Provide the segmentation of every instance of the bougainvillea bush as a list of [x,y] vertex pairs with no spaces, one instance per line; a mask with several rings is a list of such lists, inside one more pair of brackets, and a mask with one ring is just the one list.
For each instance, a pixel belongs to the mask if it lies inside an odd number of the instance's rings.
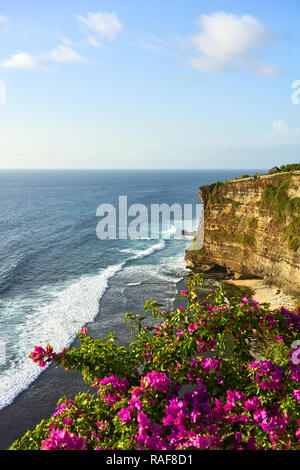
[[[61,398],[53,415],[11,445],[10,449],[71,450],[165,450],[194,449],[279,450],[300,449],[300,347],[298,341],[300,329],[299,307],[292,312],[283,308],[272,312],[268,306],[245,297],[227,298],[223,287],[213,290],[205,301],[198,299],[198,288],[202,283],[201,275],[195,275],[187,281],[187,290],[181,292],[180,303],[185,304],[172,312],[162,311],[162,306],[151,300],[146,302],[143,315],[129,313],[125,315],[133,339],[129,347],[119,346],[115,334],[110,334],[103,339],[92,339],[83,327],[79,333],[81,347],[56,353],[50,345],[45,348],[36,346],[30,356],[41,368],[52,361],[68,370],[80,371],[85,381],[93,386],[93,393],[81,393],[73,399],[65,397]],[[154,326],[144,326],[150,315]]]

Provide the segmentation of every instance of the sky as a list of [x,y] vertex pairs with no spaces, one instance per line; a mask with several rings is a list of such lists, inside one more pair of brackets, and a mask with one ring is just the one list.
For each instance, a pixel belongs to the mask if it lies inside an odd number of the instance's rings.
[[300,31],[299,27],[300,3],[296,0],[266,0],[260,1],[232,0],[224,1],[204,0],[0,0],[0,169],[187,169],[230,168],[259,169],[299,161],[300,139]]

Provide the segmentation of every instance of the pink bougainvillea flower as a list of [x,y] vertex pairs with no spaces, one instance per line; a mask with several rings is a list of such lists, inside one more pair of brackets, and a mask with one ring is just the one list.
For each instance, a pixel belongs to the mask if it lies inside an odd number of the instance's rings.
[[42,450],[86,450],[86,440],[80,436],[75,434],[71,434],[64,429],[62,430],[58,429],[54,429],[54,430],[50,432],[50,438],[42,441]]

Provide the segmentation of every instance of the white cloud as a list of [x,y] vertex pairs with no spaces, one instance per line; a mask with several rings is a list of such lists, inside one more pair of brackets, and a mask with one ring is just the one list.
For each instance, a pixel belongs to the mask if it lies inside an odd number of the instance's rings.
[[281,67],[277,67],[270,64],[264,63],[252,63],[254,64],[249,64],[249,69],[250,69],[255,73],[262,76],[267,77],[272,77],[287,73],[287,69]]
[[50,50],[49,57],[53,60],[59,62],[84,61],[84,58],[70,47],[68,45],[64,45],[60,44],[59,46],[51,51]]
[[300,144],[300,128],[294,128],[290,127],[286,121],[282,119],[283,120],[274,120],[272,123],[272,129],[264,134],[268,141],[274,144],[284,145],[286,144],[291,145]]
[[242,57],[254,48],[266,43],[270,40],[270,35],[265,29],[262,24],[250,15],[244,15],[240,18],[235,15],[222,12],[218,12],[211,15],[202,15],[199,21],[203,31],[199,34],[192,37],[192,41],[197,49],[202,52],[205,56],[213,58],[222,61],[232,60],[238,57]]
[[65,44],[70,46],[72,45],[72,41],[70,39],[66,38],[62,38],[61,42]]
[[222,12],[216,12],[209,15],[203,14],[198,20],[198,24],[202,31],[198,34],[191,36],[190,40],[192,45],[200,55],[191,59],[191,65],[195,68],[203,72],[218,71],[224,71],[237,68],[246,68],[256,73],[266,76],[272,76],[281,72],[282,70],[271,65],[263,63],[257,60],[256,56],[259,51],[260,55],[268,45],[269,46],[274,38],[274,34],[268,30],[263,24],[251,15],[243,15],[239,17],[233,14]]
[[150,51],[159,53],[163,52],[167,44],[166,40],[162,39],[157,36],[153,34],[149,35],[145,36],[147,37],[142,37],[138,40],[137,45],[142,48]]
[[286,120],[274,120],[272,123],[272,130],[268,132],[273,135],[276,134],[285,134],[289,133],[298,134],[300,133],[300,129],[298,128],[290,128],[288,124],[284,121]]
[[0,23],[8,23],[9,21],[8,17],[4,16],[5,15],[0,14]]
[[84,16],[77,15],[77,19],[82,26],[90,30],[104,38],[112,40],[116,37],[123,27],[116,14],[115,13],[99,12],[94,13],[88,13]]
[[192,67],[202,72],[209,72],[228,71],[232,69],[233,69],[233,64],[226,63],[226,62],[205,56],[201,57],[193,57],[190,61],[190,65],[191,63]]
[[57,62],[67,62],[82,61],[85,59],[68,45],[71,41],[63,39],[62,42],[65,44],[59,44],[57,48],[54,49],[47,53],[43,54],[39,56],[38,60],[33,57],[29,53],[24,51],[12,54],[10,58],[3,60],[0,65],[5,68],[26,69],[37,70],[35,69],[44,70],[49,70],[40,63],[51,60]]
[[12,54],[10,59],[3,60],[1,63],[2,67],[9,68],[30,69],[37,69],[39,68],[39,64],[37,62],[29,53],[25,52],[18,52],[20,53]]
[[87,39],[87,42],[94,47],[96,47],[104,50],[105,49],[103,45],[94,37],[93,36],[89,36]]

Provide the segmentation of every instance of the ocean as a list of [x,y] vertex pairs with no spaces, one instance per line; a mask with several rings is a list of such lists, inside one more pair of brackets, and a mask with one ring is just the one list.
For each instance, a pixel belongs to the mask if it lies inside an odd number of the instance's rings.
[[[187,273],[184,261],[184,252],[191,242],[191,237],[175,238],[176,220],[159,224],[156,238],[113,239],[101,240],[97,237],[96,228],[100,218],[96,215],[97,207],[102,204],[110,204],[118,209],[119,196],[127,196],[128,206],[140,203],[150,210],[151,204],[192,204],[194,208],[199,202],[198,187],[218,180],[222,181],[243,174],[248,170],[204,170],[124,171],[118,170],[4,171],[0,172],[0,394],[0,409],[9,405],[43,373],[28,357],[34,346],[52,344],[56,352],[71,345],[79,329],[86,325],[93,331],[93,325],[97,323],[96,335],[100,336],[114,330],[125,342],[124,312],[133,311],[150,297],[164,304],[164,309],[171,309],[176,295],[176,285]],[[198,222],[195,210],[186,227],[190,231],[196,230]]]

